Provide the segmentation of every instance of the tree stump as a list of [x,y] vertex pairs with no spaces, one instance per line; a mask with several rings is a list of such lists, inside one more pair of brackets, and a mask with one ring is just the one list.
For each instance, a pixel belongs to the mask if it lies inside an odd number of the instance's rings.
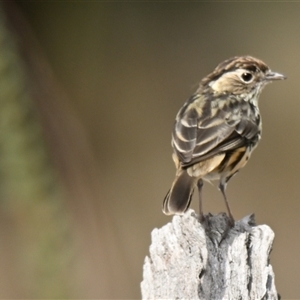
[[227,299],[231,300],[240,299],[244,300],[271,299],[280,299],[275,286],[273,269],[269,262],[269,257],[274,237],[274,233],[268,225],[255,226],[254,215],[247,216],[236,222],[234,228],[228,229],[228,217],[224,213],[214,216],[210,214],[206,216],[205,224],[200,224],[193,210],[190,210],[181,216],[174,216],[172,222],[159,229],[152,230],[152,243],[150,247],[150,256],[145,258],[141,287],[143,299],[192,299],[215,300]]

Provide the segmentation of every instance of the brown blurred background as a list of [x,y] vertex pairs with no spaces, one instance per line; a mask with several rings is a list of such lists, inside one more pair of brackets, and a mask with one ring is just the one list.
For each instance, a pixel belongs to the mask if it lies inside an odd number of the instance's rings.
[[[195,90],[199,81],[221,61],[232,56],[248,54],[262,59],[274,70],[288,75],[288,81],[275,83],[265,89],[261,97],[260,106],[263,119],[263,138],[247,166],[229,184],[227,192],[236,220],[254,212],[258,224],[269,224],[276,234],[271,260],[276,276],[276,286],[283,299],[300,299],[300,238],[298,234],[300,205],[299,188],[300,152],[299,124],[300,3],[157,3],[36,2],[18,1],[16,5],[6,4],[2,7],[0,63],[0,76],[4,92],[0,90],[1,112],[0,163],[1,169],[0,274],[0,298],[84,298],[139,299],[143,260],[148,253],[151,229],[162,226],[172,219],[161,213],[162,201],[172,182],[175,170],[171,157],[170,135],[175,115],[183,103]],[[204,190],[204,207],[206,212],[217,213],[226,209],[217,187],[206,184]]]

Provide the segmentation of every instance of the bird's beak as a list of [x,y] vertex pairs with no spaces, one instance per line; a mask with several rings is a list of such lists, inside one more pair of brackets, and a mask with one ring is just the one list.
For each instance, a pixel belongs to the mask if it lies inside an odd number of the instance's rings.
[[266,78],[268,81],[279,80],[283,80],[287,78],[285,75],[278,73],[270,71],[266,74]]

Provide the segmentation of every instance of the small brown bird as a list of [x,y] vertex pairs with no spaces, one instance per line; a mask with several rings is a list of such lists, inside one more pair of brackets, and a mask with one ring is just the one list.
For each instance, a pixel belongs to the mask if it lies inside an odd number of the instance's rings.
[[252,152],[260,141],[262,127],[260,114],[258,106],[258,99],[263,88],[274,80],[281,80],[286,78],[283,74],[272,72],[264,62],[250,56],[242,56],[228,59],[217,66],[215,70],[201,81],[198,89],[194,95],[187,100],[177,114],[172,134],[173,159],[177,170],[175,179],[163,202],[163,212],[168,215],[173,214],[183,214],[189,207],[195,186],[197,185],[199,192],[199,205],[200,221],[204,220],[201,191],[202,191],[203,181],[219,180],[219,188],[223,195],[228,213],[230,227],[234,226],[234,220],[225,193],[227,182],[234,175],[246,164]]

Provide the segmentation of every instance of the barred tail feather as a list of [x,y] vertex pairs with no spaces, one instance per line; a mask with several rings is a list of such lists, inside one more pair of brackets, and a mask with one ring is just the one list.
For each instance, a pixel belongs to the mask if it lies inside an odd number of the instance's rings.
[[178,214],[182,214],[189,208],[194,189],[197,182],[197,178],[191,177],[188,174],[186,170],[182,170],[176,177],[173,183],[171,188],[167,194],[164,200],[163,205],[163,212],[167,215]]

